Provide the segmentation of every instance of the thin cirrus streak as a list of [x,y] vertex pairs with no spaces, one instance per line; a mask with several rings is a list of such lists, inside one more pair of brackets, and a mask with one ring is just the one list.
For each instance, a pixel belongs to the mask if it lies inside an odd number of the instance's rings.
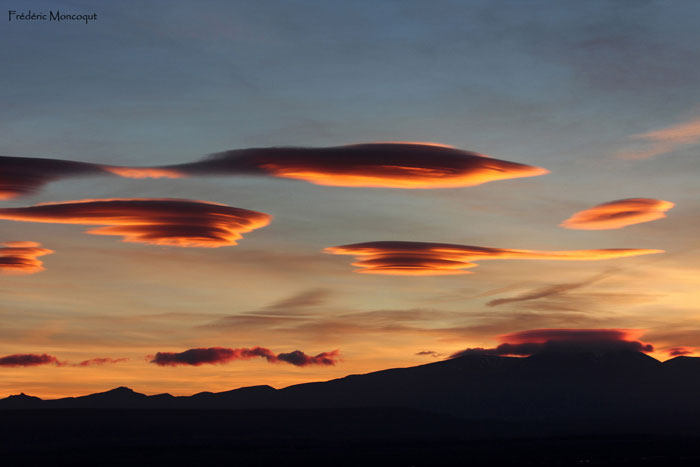
[[652,352],[655,348],[650,344],[646,344],[638,340],[644,331],[627,329],[538,329],[517,332],[500,336],[501,344],[493,348],[468,348],[453,354],[449,358],[454,358],[472,355],[517,356],[529,356],[543,351],[552,350],[560,351],[567,350],[607,350],[645,352]]
[[200,161],[177,165],[159,167],[179,174],[194,175],[215,175],[238,174],[267,175],[275,177],[304,180],[313,184],[331,186],[417,189],[448,188],[479,185],[491,181],[542,175],[550,172],[545,169],[492,158],[479,154],[439,144],[387,142],[360,144],[321,148],[299,147],[277,147],[240,149],[214,154]]
[[128,361],[128,358],[117,358],[115,359],[107,357],[103,357],[99,358],[96,358],[85,360],[71,366],[79,367],[102,366],[108,364],[115,364]]
[[581,261],[600,260],[649,254],[662,253],[664,250],[642,249],[613,249],[546,251],[508,249],[437,243],[390,241],[379,241],[338,246],[326,248],[324,252],[331,254],[355,256],[358,260],[351,265],[359,267],[355,272],[369,274],[403,275],[422,276],[470,274],[463,269],[476,267],[475,261],[502,259],[561,260],[574,260]]
[[54,253],[51,249],[41,248],[41,244],[35,242],[21,241],[12,241],[8,242],[0,243],[0,273],[5,274],[33,274],[45,270],[42,261],[36,258]]
[[279,363],[283,362],[301,367],[313,365],[328,366],[336,365],[340,351],[323,352],[313,357],[298,350],[292,352],[275,354],[269,349],[261,347],[247,348],[235,348],[213,347],[211,348],[195,348],[180,352],[157,352],[150,362],[160,366],[175,366],[182,365],[197,366],[205,364],[222,364],[237,360],[248,360],[254,358],[263,358],[272,363]]
[[48,223],[91,225],[101,225],[105,226],[88,230],[89,234],[122,236],[126,242],[130,242],[187,247],[204,247],[213,248],[234,245],[242,238],[242,234],[266,226],[272,217],[263,213],[208,202],[176,199],[97,199],[56,203],[45,203],[29,207],[0,209],[0,219]]
[[52,363],[58,366],[61,365],[56,357],[46,354],[12,354],[0,358],[0,367],[23,367],[43,365]]
[[600,230],[619,229],[627,226],[661,219],[666,217],[665,213],[675,206],[673,202],[648,198],[628,198],[604,203],[583,211],[576,213],[559,225],[568,229],[585,230]]
[[687,146],[695,145],[700,143],[700,119],[694,119],[679,124],[641,134],[633,135],[631,139],[640,140],[646,143],[646,147],[640,150],[634,151],[626,151],[618,154],[618,158],[625,159],[647,159],[672,152]]

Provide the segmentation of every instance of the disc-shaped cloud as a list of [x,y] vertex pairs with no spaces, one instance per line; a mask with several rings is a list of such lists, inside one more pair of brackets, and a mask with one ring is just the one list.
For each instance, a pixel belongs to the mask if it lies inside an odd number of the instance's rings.
[[608,350],[650,352],[654,350],[653,346],[637,340],[643,332],[637,330],[619,329],[537,329],[512,333],[500,337],[501,344],[493,348],[468,348],[452,355],[451,358],[473,355],[520,356],[528,356],[546,350],[566,351],[571,350]]
[[413,188],[446,188],[478,185],[491,181],[548,174],[546,169],[495,159],[475,153],[443,145],[420,143],[370,143],[323,148],[289,147],[255,148],[235,150],[215,154],[202,161],[160,168],[182,174],[195,175],[255,174],[302,180],[320,185],[354,187]]
[[44,204],[21,208],[8,208],[0,209],[0,219],[49,223],[92,225],[104,226],[87,231],[92,234],[123,236],[123,241],[186,247],[217,247],[235,245],[244,233],[266,226],[272,217],[263,213],[208,202],[177,199],[103,199]]
[[60,365],[56,357],[46,354],[12,354],[0,358],[0,367],[16,367],[21,366],[25,367],[30,366],[35,366],[49,364],[54,363],[52,364]]
[[565,260],[590,261],[658,253],[664,250],[640,249],[611,249],[546,251],[507,249],[452,244],[392,241],[378,241],[325,248],[325,253],[356,256],[357,261],[351,264],[360,268],[356,272],[370,274],[405,275],[444,275],[469,274],[464,269],[476,267],[475,261],[502,259]]
[[14,241],[8,242],[0,243],[0,273],[7,274],[33,274],[44,270],[42,261],[36,258],[53,253],[53,251],[42,247],[39,243],[33,242]]
[[619,229],[631,225],[656,220],[666,217],[665,213],[673,207],[674,203],[668,201],[646,198],[629,198],[601,204],[575,214],[559,225],[568,229],[589,230],[598,230]]

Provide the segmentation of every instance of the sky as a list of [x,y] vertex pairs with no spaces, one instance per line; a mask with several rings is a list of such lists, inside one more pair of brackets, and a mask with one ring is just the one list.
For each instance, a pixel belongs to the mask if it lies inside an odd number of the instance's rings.
[[0,83],[0,157],[0,397],[21,392],[42,397],[81,395],[126,385],[140,392],[182,395],[262,384],[278,387],[436,361],[462,351],[524,344],[518,333],[536,330],[603,330],[662,360],[681,354],[700,355],[700,241],[698,237],[700,198],[700,54],[699,3],[692,1],[354,1],[183,2],[32,1],[19,4],[2,0],[6,10],[98,15],[93,22],[3,20]]

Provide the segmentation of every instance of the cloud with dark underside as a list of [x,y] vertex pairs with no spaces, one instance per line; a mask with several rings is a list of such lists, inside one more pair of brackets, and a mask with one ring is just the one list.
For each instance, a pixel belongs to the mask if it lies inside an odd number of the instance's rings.
[[685,356],[694,354],[694,349],[686,347],[671,347],[673,348],[666,349],[665,352],[667,353],[672,357],[681,356]]
[[665,213],[674,207],[674,203],[668,201],[646,198],[630,198],[604,203],[574,214],[559,225],[568,229],[585,230],[604,230],[619,229],[627,226],[661,219],[666,217]]
[[56,357],[46,354],[12,354],[0,358],[0,367],[20,367],[36,366],[50,364],[61,365]]
[[422,189],[472,186],[498,180],[536,176],[549,173],[546,169],[498,159],[448,146],[428,143],[392,142],[388,143],[371,143],[319,148],[305,147],[277,147],[238,149],[214,154],[200,161],[160,167],[127,167],[95,164],[65,160],[38,158],[0,157],[0,199],[7,199],[36,192],[49,182],[72,177],[83,176],[110,175],[131,178],[176,178],[205,175],[254,175],[303,180],[314,184],[330,186]]
[[215,154],[197,162],[153,168],[191,176],[198,175],[261,175],[302,180],[319,185],[333,186],[420,189],[461,187],[478,185],[492,181],[541,175],[548,173],[546,169],[497,159],[444,145],[425,143],[393,142],[389,143],[370,143],[320,148],[304,147],[275,147],[232,150]]
[[391,241],[379,241],[338,246],[326,248],[324,252],[331,254],[356,256],[357,260],[351,265],[359,267],[355,272],[367,274],[410,275],[445,275],[468,274],[464,269],[476,267],[475,262],[485,260],[508,259],[551,260],[572,260],[581,261],[600,260],[659,253],[664,250],[642,249],[605,249],[583,250],[547,251],[509,249],[437,243]]
[[211,348],[195,348],[180,352],[157,352],[149,362],[161,366],[173,366],[184,365],[197,366],[205,364],[222,364],[237,360],[248,360],[254,358],[263,358],[271,363],[287,363],[301,367],[314,365],[323,366],[335,365],[339,358],[339,350],[321,353],[315,356],[308,355],[298,349],[292,352],[275,354],[269,349],[261,347],[247,348],[233,348],[213,347]]
[[115,359],[107,357],[100,358],[96,358],[85,360],[71,366],[81,367],[100,366],[110,364],[115,364],[128,361],[128,358],[117,358]]
[[19,241],[8,242],[0,243],[0,274],[33,274],[44,270],[43,262],[37,258],[54,253],[51,249],[41,248],[40,244],[35,242]]
[[171,170],[152,168],[134,168],[103,165],[59,159],[12,157],[0,156],[0,200],[10,199],[35,193],[50,182],[69,178],[90,176],[111,175],[133,178],[157,178],[164,177],[175,178],[181,175]]
[[624,329],[538,329],[513,333],[500,336],[501,344],[493,348],[468,348],[453,354],[449,358],[454,358],[472,355],[512,356],[528,356],[544,351],[591,350],[595,351],[608,350],[623,351],[650,352],[654,350],[653,346],[637,340],[641,333],[640,331]]
[[0,219],[46,223],[92,225],[101,226],[87,231],[89,234],[122,236],[125,242],[130,242],[187,247],[206,247],[211,248],[236,245],[242,234],[265,226],[271,221],[271,216],[263,213],[208,202],[177,199],[96,199],[88,200],[39,204],[31,207],[15,208],[0,208]]
[[431,350],[427,350],[425,351],[420,351],[414,354],[417,356],[430,356],[434,358],[440,357],[445,355]]

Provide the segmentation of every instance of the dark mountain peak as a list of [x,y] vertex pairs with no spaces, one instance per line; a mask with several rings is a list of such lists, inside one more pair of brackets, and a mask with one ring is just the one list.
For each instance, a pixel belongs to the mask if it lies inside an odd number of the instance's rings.
[[19,401],[23,400],[25,401],[34,400],[39,401],[43,400],[38,397],[32,396],[30,396],[22,392],[20,394],[8,396],[5,400],[10,400]]

